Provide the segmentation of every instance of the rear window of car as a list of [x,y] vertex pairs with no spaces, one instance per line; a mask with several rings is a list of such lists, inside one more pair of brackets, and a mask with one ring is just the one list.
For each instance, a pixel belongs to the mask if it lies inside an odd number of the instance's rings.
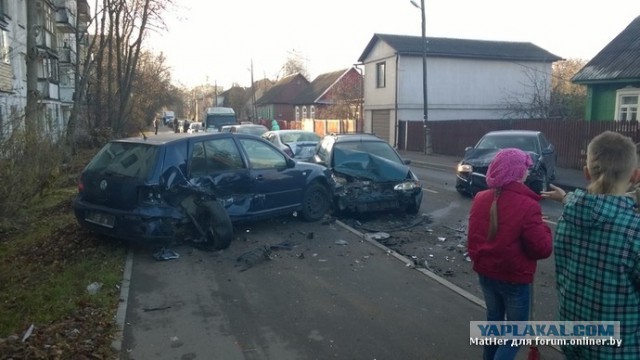
[[290,132],[281,134],[281,141],[284,143],[294,142],[311,141],[316,141],[316,142],[320,141],[320,137],[315,133],[301,132]]
[[104,146],[96,155],[87,166],[88,171],[103,173],[113,175],[143,179],[147,179],[155,166],[159,151],[159,147],[146,144],[119,142],[111,142]]
[[360,151],[372,154],[389,160],[398,163],[402,163],[402,161],[395,151],[387,143],[380,141],[364,141],[362,142],[351,142],[335,143],[334,148],[346,150],[353,150]]
[[262,126],[250,126],[244,127],[240,126],[235,130],[239,133],[261,136],[263,134],[269,130],[266,127]]

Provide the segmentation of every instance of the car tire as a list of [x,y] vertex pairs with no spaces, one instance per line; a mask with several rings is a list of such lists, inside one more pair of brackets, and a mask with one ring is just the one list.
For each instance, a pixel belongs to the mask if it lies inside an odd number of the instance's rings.
[[414,215],[418,213],[420,208],[420,204],[414,196],[413,203],[407,206],[406,211],[409,214]]
[[198,209],[196,218],[198,219],[200,225],[205,232],[205,236],[206,238],[203,245],[208,249],[217,250],[228,248],[233,237],[233,225],[223,205],[216,201],[208,201],[201,204],[201,205]]
[[317,221],[323,218],[330,208],[329,194],[326,187],[316,182],[309,185],[303,196],[302,211],[302,215],[305,220],[311,222]]

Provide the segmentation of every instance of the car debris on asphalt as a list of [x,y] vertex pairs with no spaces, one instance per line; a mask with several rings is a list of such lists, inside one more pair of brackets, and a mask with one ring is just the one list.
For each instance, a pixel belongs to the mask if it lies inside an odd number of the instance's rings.
[[264,245],[240,255],[236,260],[236,267],[239,267],[239,271],[242,272],[247,270],[254,266],[259,264],[273,259],[273,250],[292,250],[295,245],[288,241],[285,241],[280,243],[271,245]]
[[157,252],[152,256],[158,261],[165,261],[175,259],[177,259],[181,256],[173,250],[163,247]]

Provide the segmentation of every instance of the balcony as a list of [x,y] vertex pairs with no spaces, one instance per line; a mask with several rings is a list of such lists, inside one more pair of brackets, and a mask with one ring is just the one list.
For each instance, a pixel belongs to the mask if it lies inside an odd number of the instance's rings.
[[65,33],[75,33],[76,27],[76,16],[72,13],[70,8],[65,7],[58,7],[56,11],[56,23],[58,31]]
[[46,30],[41,29],[40,33],[36,36],[36,46],[44,50],[49,53],[53,51],[57,50],[57,43],[55,35],[50,32]]
[[59,88],[58,84],[50,82],[48,79],[39,78],[37,87],[39,94],[41,100],[59,100]]
[[76,52],[72,49],[68,47],[60,47],[62,48],[58,48],[58,58],[59,62],[61,65],[66,64],[76,65]]
[[87,0],[78,0],[77,3],[77,8],[78,20],[81,22],[85,23],[89,22],[90,18],[90,14],[89,12],[90,8],[88,4]]

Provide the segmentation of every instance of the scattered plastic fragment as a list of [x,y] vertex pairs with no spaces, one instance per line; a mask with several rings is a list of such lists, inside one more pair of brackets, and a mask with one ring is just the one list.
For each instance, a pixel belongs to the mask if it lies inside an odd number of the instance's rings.
[[337,245],[348,245],[349,243],[347,241],[340,239],[339,239],[334,242]]
[[390,234],[383,232],[377,232],[373,233],[369,233],[365,234],[365,237],[369,240],[382,240],[386,239],[390,237]]
[[22,338],[22,342],[24,342],[32,335],[33,331],[35,328],[33,324],[31,324],[24,334]]
[[164,310],[171,308],[171,306],[166,306],[162,307],[146,308],[141,309],[145,312],[157,311]]
[[438,237],[438,240],[442,242],[446,241],[446,238],[444,237]]
[[153,255],[154,259],[158,260],[156,261],[170,260],[179,258],[180,255],[174,251],[170,249],[162,247],[158,252],[157,252]]
[[102,285],[103,284],[98,282],[94,282],[90,284],[86,287],[87,291],[90,295],[95,295],[101,289]]

